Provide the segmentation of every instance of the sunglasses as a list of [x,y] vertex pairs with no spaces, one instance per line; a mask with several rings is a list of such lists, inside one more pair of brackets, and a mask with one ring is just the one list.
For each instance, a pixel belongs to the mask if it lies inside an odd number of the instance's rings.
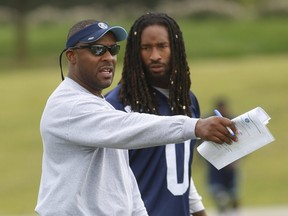
[[[88,48],[92,54],[96,56],[100,56],[104,55],[107,51],[107,49],[112,56],[113,56],[118,54],[120,50],[120,46],[119,44],[115,44],[111,46],[99,45],[95,44],[97,45],[90,45],[82,46],[70,47],[70,49],[81,49]],[[64,77],[62,69],[62,55],[66,50],[67,52],[67,48],[61,52],[61,53],[59,57],[59,62],[61,73],[61,77],[63,81],[64,79]]]
[[81,49],[88,48],[92,54],[96,56],[100,56],[104,55],[107,51],[107,49],[112,56],[113,56],[118,54],[120,50],[120,46],[119,44],[115,44],[111,46],[99,45],[95,44],[97,45],[92,45],[80,46],[70,48],[72,49]]

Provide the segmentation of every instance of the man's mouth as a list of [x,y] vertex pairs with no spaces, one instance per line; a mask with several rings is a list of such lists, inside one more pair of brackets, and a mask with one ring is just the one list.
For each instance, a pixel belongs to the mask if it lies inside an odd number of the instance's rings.
[[105,66],[101,67],[99,71],[102,73],[112,73],[113,71],[113,67],[109,66]]
[[162,64],[154,64],[149,66],[150,71],[157,73],[162,72],[164,68],[164,65]]

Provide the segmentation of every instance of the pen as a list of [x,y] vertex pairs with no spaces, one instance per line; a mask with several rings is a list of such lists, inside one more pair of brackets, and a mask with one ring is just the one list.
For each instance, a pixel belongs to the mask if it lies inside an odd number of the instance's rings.
[[[223,117],[221,113],[216,109],[215,108],[214,112],[216,116]],[[231,128],[227,127],[226,127],[229,132],[231,135],[231,136],[235,136],[235,135]]]

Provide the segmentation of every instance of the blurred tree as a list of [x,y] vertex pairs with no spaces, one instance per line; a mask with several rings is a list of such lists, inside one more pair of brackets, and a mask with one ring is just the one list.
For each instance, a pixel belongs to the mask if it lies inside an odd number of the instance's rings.
[[142,5],[149,7],[153,7],[157,5],[161,0],[105,0],[107,1],[99,0],[81,0],[81,2],[77,0],[48,0],[50,1],[44,0],[0,0],[0,6],[4,6],[12,9],[15,14],[14,18],[13,23],[15,27],[16,34],[15,42],[16,52],[16,56],[18,61],[24,60],[28,53],[27,36],[27,25],[26,18],[28,13],[38,7],[44,5],[48,5],[55,6],[59,8],[68,8],[74,6],[81,5],[98,4],[98,3],[102,5],[111,7],[115,7],[120,4],[127,4],[132,3]]
[[251,7],[252,6],[256,6],[254,5],[264,1],[266,0],[224,0],[227,1],[233,1],[241,4],[247,6]]

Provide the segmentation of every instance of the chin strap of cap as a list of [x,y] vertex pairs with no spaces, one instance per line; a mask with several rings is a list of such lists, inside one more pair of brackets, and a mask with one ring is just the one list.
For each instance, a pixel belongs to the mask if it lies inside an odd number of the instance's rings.
[[68,49],[65,48],[61,53],[59,57],[59,62],[61,74],[61,78],[63,82],[64,78],[62,67],[62,57],[63,53]]

